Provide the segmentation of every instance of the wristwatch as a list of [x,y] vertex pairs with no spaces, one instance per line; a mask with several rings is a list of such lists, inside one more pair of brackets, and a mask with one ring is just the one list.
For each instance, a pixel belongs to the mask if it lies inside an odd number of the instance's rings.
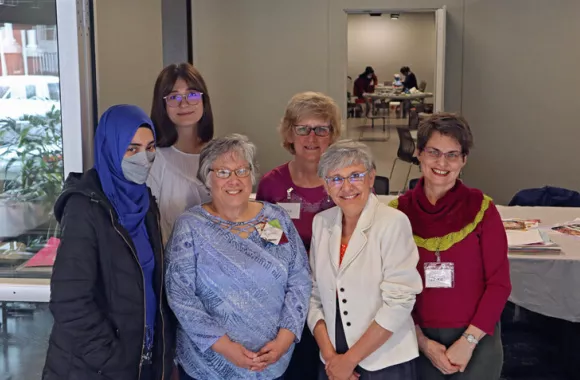
[[479,342],[477,338],[474,335],[470,334],[463,333],[462,336],[466,338],[466,339],[469,343],[477,345]]

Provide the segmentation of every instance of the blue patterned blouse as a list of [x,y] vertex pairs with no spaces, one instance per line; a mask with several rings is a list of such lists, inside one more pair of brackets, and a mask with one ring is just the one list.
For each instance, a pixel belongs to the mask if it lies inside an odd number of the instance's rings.
[[[224,333],[233,341],[254,352],[258,352],[265,344],[275,338],[280,328],[286,328],[294,333],[298,341],[305,323],[311,289],[310,271],[304,246],[290,218],[282,208],[265,202],[260,212],[251,222],[235,223],[229,222],[212,215],[200,206],[196,206],[185,212],[176,222],[173,233],[167,246],[167,259],[166,289],[169,303],[179,322],[177,334],[177,361],[192,378],[207,380],[242,379],[275,379],[283,375],[289,363],[295,345],[276,362],[261,372],[254,372],[238,367],[210,348]],[[261,222],[279,220],[288,242],[276,245],[261,238],[256,230],[252,228],[248,237],[244,238],[231,231]]]

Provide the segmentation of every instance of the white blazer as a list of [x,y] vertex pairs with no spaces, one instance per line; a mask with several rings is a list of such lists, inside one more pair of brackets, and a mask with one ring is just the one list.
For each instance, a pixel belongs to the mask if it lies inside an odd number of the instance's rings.
[[380,202],[376,196],[371,193],[350,240],[341,265],[339,261],[343,211],[337,206],[317,214],[314,219],[310,256],[313,280],[313,286],[307,323],[312,332],[318,320],[325,320],[330,340],[335,348],[336,297],[338,293],[340,312],[348,346],[352,347],[361,337],[373,321],[393,334],[386,343],[358,364],[366,370],[375,371],[411,360],[418,356],[418,348],[414,324],[411,315],[416,295],[422,291],[422,280],[416,268],[419,256],[409,220],[403,213]]

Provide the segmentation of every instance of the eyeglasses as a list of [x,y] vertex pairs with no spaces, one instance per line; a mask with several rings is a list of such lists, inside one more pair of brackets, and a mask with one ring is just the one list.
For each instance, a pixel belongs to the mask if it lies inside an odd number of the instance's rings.
[[188,104],[193,105],[197,105],[202,98],[203,93],[196,91],[191,91],[185,94],[171,94],[163,98],[166,102],[169,107],[179,107],[184,99]]
[[248,177],[251,173],[251,168],[240,168],[235,170],[223,169],[210,169],[210,171],[213,171],[218,178],[222,179],[226,179],[230,177],[232,173],[236,173],[234,174],[239,178],[243,178]]
[[463,152],[455,151],[445,152],[445,153],[435,148],[431,148],[429,147],[424,149],[424,151],[430,159],[439,159],[441,156],[445,156],[446,160],[450,162],[455,162],[460,161],[458,160],[466,155],[462,153]]
[[295,133],[299,136],[306,136],[310,135],[311,131],[314,131],[315,135],[321,137],[325,137],[329,135],[331,131],[331,127],[329,126],[315,126],[313,127],[309,126],[295,125],[294,127]]
[[341,188],[347,179],[349,183],[354,185],[362,183],[369,171],[359,173],[353,173],[349,176],[345,178],[340,176],[325,177],[325,180],[328,185],[337,188]]

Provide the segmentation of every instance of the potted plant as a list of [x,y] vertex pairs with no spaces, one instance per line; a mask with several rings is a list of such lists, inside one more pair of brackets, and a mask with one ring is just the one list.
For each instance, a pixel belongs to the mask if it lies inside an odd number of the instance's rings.
[[0,166],[3,172],[3,185],[0,189],[0,224],[5,230],[0,232],[0,237],[15,237],[42,224],[50,219],[52,207],[62,188],[63,178],[61,112],[53,106],[45,115],[24,115],[18,120],[10,119],[0,120]]

